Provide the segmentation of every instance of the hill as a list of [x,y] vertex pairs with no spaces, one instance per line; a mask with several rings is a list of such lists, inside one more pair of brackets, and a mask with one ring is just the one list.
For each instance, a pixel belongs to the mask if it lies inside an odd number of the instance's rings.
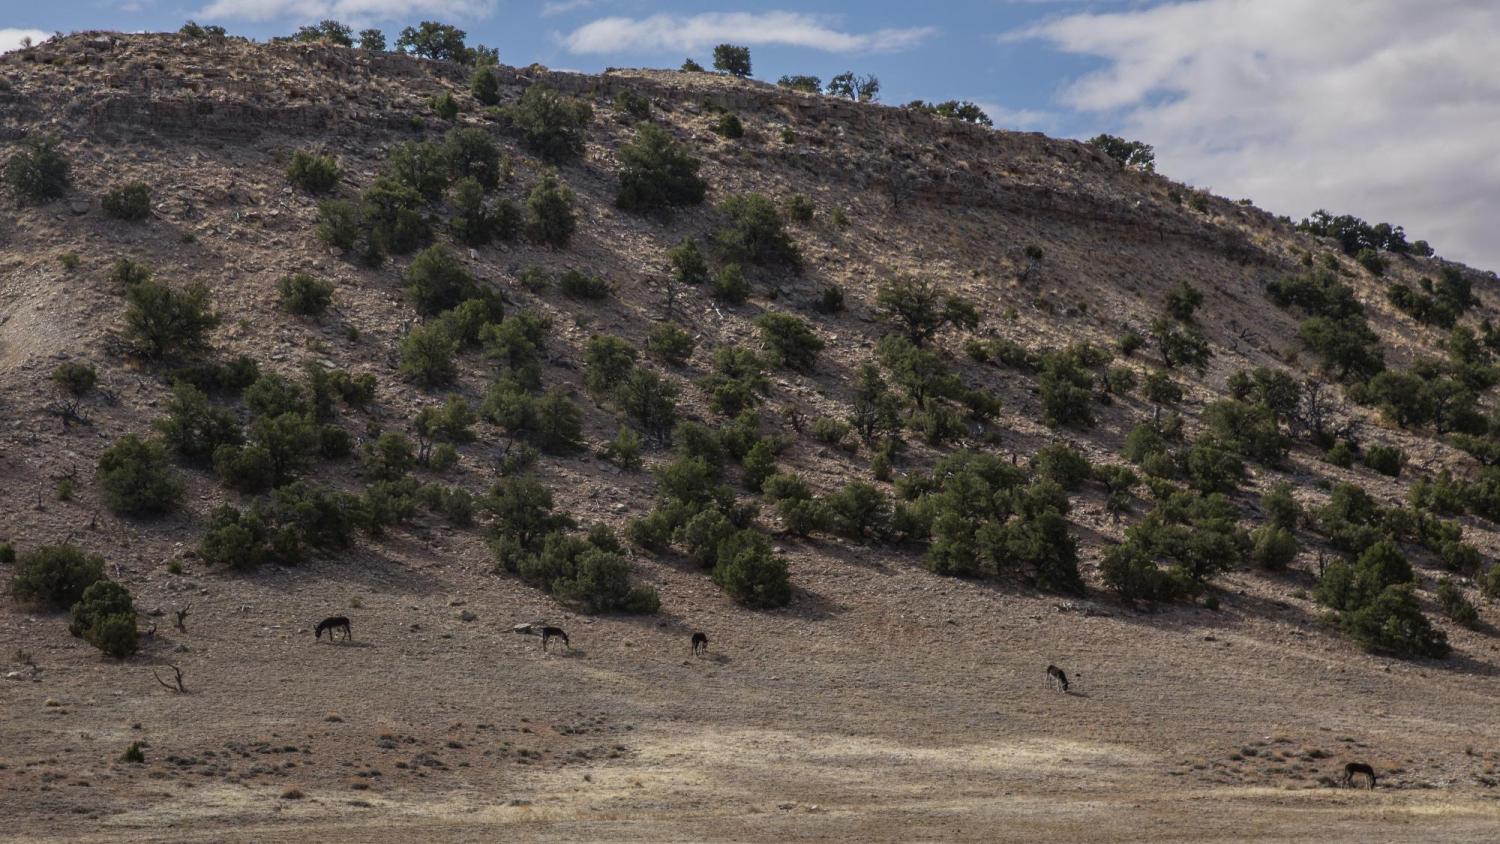
[[[0,536],[18,555],[2,566],[16,593],[0,612],[7,668],[0,801],[23,840],[305,840],[309,834],[456,839],[1036,839],[1270,839],[1493,840],[1495,641],[1486,592],[1500,514],[1492,457],[1495,279],[1344,220],[1322,238],[1257,209],[1119,162],[1094,146],[702,73],[618,69],[598,76],[495,66],[492,98],[461,65],[344,48],[170,35],[81,33],[0,57],[0,145],[15,210],[0,218]],[[80,551],[73,570],[123,585],[131,603],[69,614],[84,582],[53,577],[61,545]],[[1381,775],[1374,792],[1334,789],[1347,761],[1369,761]],[[94,647],[136,638],[104,620],[135,612],[139,652],[115,660]],[[307,640],[318,619],[349,616],[352,641]],[[564,648],[510,631],[536,621],[567,629]],[[1049,663],[1073,675],[1068,695],[1047,687]]]

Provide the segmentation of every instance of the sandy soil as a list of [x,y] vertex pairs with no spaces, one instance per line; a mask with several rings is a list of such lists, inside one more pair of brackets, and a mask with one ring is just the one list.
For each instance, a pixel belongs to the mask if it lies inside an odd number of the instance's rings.
[[[0,814],[16,819],[19,840],[289,840],[340,833],[371,839],[491,840],[501,835],[540,840],[1028,840],[1059,833],[1086,840],[1493,840],[1500,828],[1489,705],[1497,690],[1493,662],[1417,665],[1364,657],[1318,630],[1314,619],[1294,608],[1267,619],[1256,595],[1230,597],[1221,613],[1185,609],[1141,616],[1114,606],[1023,596],[877,561],[820,562],[805,548],[790,548],[804,593],[795,609],[755,615],[736,610],[694,573],[659,565],[651,570],[672,613],[658,620],[568,618],[526,587],[483,573],[483,557],[461,545],[451,554],[417,556],[426,563],[404,567],[373,553],[243,580],[199,573],[148,575],[133,586],[143,607],[193,605],[185,634],[163,621],[149,654],[120,665],[67,636],[62,617],[6,613],[0,646],[33,652],[37,677],[0,683],[7,718],[0,725]],[[574,648],[542,654],[537,639],[509,633],[511,623],[544,618],[569,628]],[[1383,775],[1377,791],[1330,788],[1345,760],[1369,760]],[[313,642],[310,621],[339,610],[353,618],[352,643]],[[171,694],[153,679],[150,664],[182,666],[189,694]],[[1074,673],[1070,695],[1043,682],[1049,661]],[[701,627],[712,639],[707,658],[690,656],[687,632]],[[131,740],[145,742],[146,764],[115,761]]]

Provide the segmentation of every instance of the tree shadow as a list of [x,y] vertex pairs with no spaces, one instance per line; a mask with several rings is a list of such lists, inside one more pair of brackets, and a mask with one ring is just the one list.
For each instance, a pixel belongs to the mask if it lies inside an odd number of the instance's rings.
[[341,640],[340,641],[327,643],[331,645],[342,648],[374,648],[378,647],[374,643],[362,640],[351,640],[347,641]]
[[805,586],[798,585],[793,587],[793,599],[791,604],[778,612],[794,617],[812,621],[827,621],[837,616],[845,610],[844,606],[829,598]]

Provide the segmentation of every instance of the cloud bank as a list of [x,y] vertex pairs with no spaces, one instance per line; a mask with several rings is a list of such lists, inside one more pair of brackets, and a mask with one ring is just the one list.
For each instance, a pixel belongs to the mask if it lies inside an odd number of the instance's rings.
[[0,53],[10,51],[21,48],[23,39],[30,38],[32,43],[38,43],[50,37],[52,33],[31,29],[7,28],[0,28]]
[[726,41],[746,46],[779,45],[802,47],[837,53],[898,51],[916,46],[937,31],[931,27],[881,29],[865,33],[850,33],[833,28],[833,22],[826,16],[780,11],[760,13],[705,13],[689,16],[658,14],[643,18],[607,17],[593,21],[561,37],[562,42],[569,51],[578,54],[594,54],[624,52],[696,52]]
[[1301,0],[1193,0],[1136,11],[1066,15],[1001,39],[1042,39],[1064,52],[1100,58],[1104,66],[1063,90],[1062,103],[1156,146],[1159,170],[1227,195],[1252,197],[1261,206],[1298,217],[1320,207],[1405,226],[1410,237],[1428,239],[1442,255],[1489,269],[1500,269],[1500,244],[1492,220],[1500,210],[1500,161],[1493,142],[1500,134],[1500,74],[1494,72],[1491,47],[1500,40],[1500,5],[1482,0],[1349,0],[1311,4]]

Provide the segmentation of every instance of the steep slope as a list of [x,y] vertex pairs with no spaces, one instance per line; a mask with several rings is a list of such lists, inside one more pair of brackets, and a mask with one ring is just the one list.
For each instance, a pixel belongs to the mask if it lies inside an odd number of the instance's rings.
[[[68,195],[0,218],[1,537],[21,551],[64,539],[103,556],[140,608],[166,611],[141,655],[116,663],[67,633],[67,616],[17,602],[0,611],[4,652],[27,651],[38,665],[4,684],[2,804],[31,837],[290,838],[357,827],[365,837],[524,835],[557,838],[986,838],[1061,833],[1134,839],[1143,824],[1187,840],[1274,838],[1337,818],[1344,837],[1418,838],[1493,839],[1490,697],[1496,690],[1493,629],[1452,624],[1435,610],[1439,556],[1412,545],[1423,607],[1454,647],[1448,660],[1402,661],[1367,654],[1337,632],[1311,597],[1320,565],[1339,551],[1310,528],[1290,569],[1269,574],[1245,564],[1209,584],[1218,612],[1186,600],[1133,608],[1103,587],[1100,559],[1153,505],[1143,490],[1117,519],[1097,483],[1075,494],[1068,516],[1088,594],[1054,595],[1014,578],[948,579],[923,568],[924,544],[792,536],[768,503],[756,521],[788,561],[795,598],[784,610],[744,609],[680,554],[630,549],[632,574],[661,593],[660,614],[586,616],[501,571],[480,527],[454,528],[431,514],[303,565],[234,573],[203,563],[196,550],[216,506],[249,503],[202,467],[182,466],[183,507],[156,520],[119,517],[103,506],[94,467],[121,435],[148,435],[171,396],[170,365],[129,355],[122,339],[123,291],[108,275],[118,258],[142,262],[171,284],[204,283],[221,318],[207,358],[245,356],[294,379],[309,361],[378,379],[375,401],[338,418],[362,445],[454,392],[478,406],[498,366],[470,350],[451,389],[423,390],[399,375],[399,342],[421,319],[401,291],[409,254],[366,268],[319,241],[317,200],[286,182],[294,150],[331,153],[343,171],[335,195],[352,199],[371,184],[397,146],[470,125],[493,133],[515,168],[496,193],[521,205],[546,169],[502,114],[473,102],[464,67],[322,46],[84,33],[0,58],[0,159],[40,132],[57,136],[73,168]],[[699,74],[615,70],[599,77],[499,67],[502,106],[538,83],[593,104],[583,157],[558,169],[577,197],[578,232],[565,250],[519,241],[458,249],[464,265],[511,304],[552,319],[542,381],[579,401],[587,450],[539,459],[535,473],[567,514],[623,531],[659,494],[651,472],[624,472],[595,455],[625,422],[612,403],[590,397],[581,380],[589,337],[614,333],[640,349],[662,317],[670,249],[689,236],[707,244],[727,216],[714,206],[737,194],[811,198],[812,220],[788,223],[803,271],[757,270],[747,304],[716,303],[702,286],[681,291],[678,318],[698,339],[684,367],[656,367],[681,390],[678,417],[724,426],[701,385],[717,348],[760,348],[755,317],[773,309],[806,317],[825,346],[810,372],[771,368],[761,430],[786,439],[776,462],[825,494],[872,475],[872,448],[837,449],[811,436],[814,419],[848,416],[860,367],[888,331],[874,300],[887,279],[921,278],[977,307],[977,327],[945,330],[934,343],[967,387],[996,397],[1000,411],[937,446],[908,431],[896,475],[918,474],[963,446],[1026,462],[1047,444],[1066,439],[1096,463],[1117,463],[1129,431],[1158,414],[1138,389],[1092,405],[1093,427],[1047,426],[1036,373],[971,360],[965,341],[1009,340],[1036,353],[1147,332],[1170,292],[1186,281],[1204,294],[1193,320],[1214,353],[1202,369],[1172,368],[1189,441],[1236,371],[1265,366],[1321,378],[1297,331],[1301,312],[1272,304],[1266,286],[1332,257],[1395,368],[1444,354],[1446,332],[1417,323],[1389,302],[1385,286],[1440,275],[1440,259],[1393,255],[1383,279],[1267,213],[1120,166],[1089,146]],[[1364,445],[1399,446],[1410,462],[1399,478],[1332,464],[1303,440],[1274,468],[1254,462],[1231,503],[1246,528],[1264,521],[1257,494],[1286,479],[1308,509],[1325,503],[1334,484],[1355,481],[1388,506],[1443,468],[1475,475],[1476,461],[1430,430],[1395,428],[1369,407],[1338,399]],[[708,203],[661,219],[615,208],[620,148],[637,130],[617,97],[626,92],[652,100],[652,118],[702,158]],[[482,496],[513,443],[487,420],[447,482]],[[333,311],[319,320],[290,317],[279,304],[277,281],[300,271],[335,283]],[[69,359],[97,365],[101,388],[79,402],[86,424],[63,424],[51,373]],[[582,271],[608,280],[609,298],[585,302],[522,283],[533,268]],[[152,187],[151,218],[128,224],[102,213],[99,196],[129,180]],[[1319,789],[1352,758],[1374,762],[1389,789],[1369,796]],[[568,626],[575,650],[546,656],[508,627],[538,618]],[[320,484],[354,493],[370,481],[359,460],[326,460],[308,474]],[[356,641],[337,650],[305,638],[320,616],[352,616]],[[1462,515],[1463,538],[1490,559],[1500,538],[1489,521]],[[1492,276],[1458,268],[1476,287],[1470,325],[1495,311]],[[182,666],[191,695],[168,694],[150,675],[168,661]],[[1076,697],[1043,688],[1048,662],[1076,672]],[[1116,361],[1140,376],[1164,369],[1150,348]],[[452,124],[433,115],[432,99],[449,91],[466,107]],[[687,636],[708,630],[712,657],[689,659]],[[144,767],[115,761],[134,740],[148,741]],[[811,307],[833,285],[845,295],[840,314]],[[712,129],[726,110],[744,122],[742,139]],[[168,630],[171,610],[192,605],[185,632]],[[674,459],[658,447],[645,453],[648,470]]]

